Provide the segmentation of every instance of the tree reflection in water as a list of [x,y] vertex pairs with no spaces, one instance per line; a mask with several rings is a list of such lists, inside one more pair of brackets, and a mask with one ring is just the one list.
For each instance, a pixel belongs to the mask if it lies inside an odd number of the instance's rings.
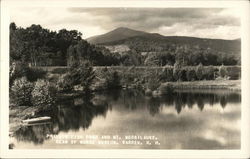
[[47,137],[47,134],[51,134],[52,131],[53,133],[53,125],[51,124],[44,124],[42,125],[28,126],[22,127],[14,133],[15,138],[19,141],[31,141],[35,144],[43,144]]
[[105,116],[108,109],[108,105],[106,101],[94,102],[98,104],[95,104],[90,100],[91,98],[82,97],[67,101],[64,103],[58,103],[58,106],[52,108],[52,109],[40,112],[36,116],[50,116],[52,119],[51,123],[47,124],[31,126],[26,126],[22,127],[14,133],[15,138],[19,141],[25,141],[32,142],[35,144],[42,144],[47,138],[47,134],[57,134],[61,131],[68,132],[66,131],[73,130],[86,129],[91,125],[92,121],[96,116],[101,115]]
[[162,105],[169,106],[174,106],[177,113],[180,114],[183,108],[187,106],[189,109],[193,108],[195,104],[201,111],[204,109],[205,105],[212,106],[215,104],[220,104],[221,108],[225,108],[228,102],[235,103],[240,102],[241,100],[241,95],[237,93],[223,94],[203,93],[183,93],[177,92],[179,93],[173,93],[166,96],[154,98],[155,97],[150,98],[146,104],[150,114],[153,116],[158,113],[159,113]]
[[150,115],[154,116],[154,115],[159,113],[160,106],[161,102],[160,102],[159,98],[150,98],[147,105],[148,110],[150,114]]
[[105,117],[108,111],[112,111],[112,107],[123,107],[124,113],[138,109],[142,109],[146,108],[151,116],[154,116],[160,113],[162,107],[174,107],[177,113],[180,114],[184,107],[188,107],[190,110],[196,106],[202,111],[204,110],[206,106],[212,106],[219,103],[224,110],[228,102],[233,103],[237,103],[241,101],[241,95],[237,93],[201,93],[181,92],[169,94],[165,96],[159,97],[146,97],[142,92],[133,90],[126,91],[118,91],[105,92],[96,96],[94,101],[91,97],[79,97],[69,100],[62,100],[62,102],[57,103],[57,106],[45,111],[40,112],[37,116],[49,116],[53,119],[50,124],[23,127],[18,130],[14,134],[17,140],[22,141],[32,142],[35,144],[42,144],[47,138],[47,134],[57,134],[60,132],[77,131],[80,129],[88,129],[91,125],[93,120],[96,116],[100,115]]

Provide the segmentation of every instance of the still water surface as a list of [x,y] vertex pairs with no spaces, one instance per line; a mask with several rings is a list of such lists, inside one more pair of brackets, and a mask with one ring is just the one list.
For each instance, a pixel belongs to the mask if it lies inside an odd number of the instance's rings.
[[[194,91],[174,93],[163,97],[146,97],[143,93],[133,90],[128,91],[112,91],[112,93],[105,93],[96,95],[93,100],[89,101],[82,98],[77,98],[61,102],[53,109],[38,115],[43,116],[52,116],[52,122],[39,125],[23,127],[17,131],[12,139],[16,149],[37,149],[44,148],[49,149],[64,148],[71,149],[76,148],[80,149],[89,148],[103,148],[107,149],[112,148],[125,149],[130,148],[135,149],[139,148],[150,149],[240,149],[241,94],[237,92],[219,91],[206,91],[200,92]],[[74,144],[70,144],[71,140],[59,140],[59,137],[67,137],[78,138]],[[115,135],[119,135],[116,141],[112,139]],[[145,140],[140,138],[153,138],[153,140]],[[105,141],[110,144],[100,144]],[[132,138],[138,138],[136,141]],[[133,145],[134,140],[137,143]]]

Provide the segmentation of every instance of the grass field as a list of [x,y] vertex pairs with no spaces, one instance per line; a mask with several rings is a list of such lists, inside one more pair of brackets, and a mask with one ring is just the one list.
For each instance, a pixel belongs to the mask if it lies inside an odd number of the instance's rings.
[[[164,68],[169,68],[173,69],[173,66],[157,66],[153,67],[143,66],[94,66],[94,70],[98,71],[103,69],[105,68],[116,71],[121,72],[132,72],[137,74],[141,74],[146,72],[149,71],[161,72]],[[39,68],[49,73],[54,74],[63,74],[67,72],[68,68],[67,66],[55,66],[51,67],[37,67],[35,68]],[[225,66],[225,67],[227,71],[227,75],[232,79],[237,79],[241,77],[241,66]],[[186,66],[183,68],[194,68],[197,66]],[[218,70],[220,66],[212,66],[213,67]],[[207,70],[205,69],[211,66],[208,66],[204,66],[204,70]]]
[[[223,79],[215,80],[207,80],[195,81],[175,82],[170,82],[174,87],[176,89],[226,89],[237,90],[241,90],[240,80],[241,74],[241,67],[239,66],[225,66],[227,70],[228,77],[231,77],[228,79],[235,79],[233,80],[227,80]],[[123,78],[133,78],[132,81],[135,78],[139,79],[144,77],[145,74],[151,72],[161,72],[167,67],[172,69],[173,67],[174,66],[157,67],[137,66],[139,67],[133,66],[126,66],[128,67],[120,66],[106,66],[108,67],[100,66],[94,66],[94,69],[98,78],[101,71],[106,68],[113,71],[117,71],[121,76]],[[57,67],[40,67],[38,68],[42,69],[48,73],[48,75],[53,76],[54,76],[56,80],[61,75],[67,72],[68,67],[64,66],[61,66]],[[219,69],[219,66],[211,66],[218,69]],[[208,67],[210,66],[204,66],[204,70]],[[194,66],[185,66],[188,67],[196,67]],[[125,77],[128,76],[130,77]]]
[[175,90],[190,89],[228,89],[238,91],[242,90],[241,89],[241,81],[239,80],[222,80],[222,79],[220,80],[202,81],[184,82],[171,82],[171,83],[174,87]]

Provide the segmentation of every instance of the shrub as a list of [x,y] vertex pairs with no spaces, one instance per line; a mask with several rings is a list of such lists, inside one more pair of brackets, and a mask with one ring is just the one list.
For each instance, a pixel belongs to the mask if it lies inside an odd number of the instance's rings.
[[94,82],[95,76],[95,72],[93,71],[93,67],[91,66],[89,62],[85,62],[81,64],[78,69],[78,74],[80,77],[80,84],[83,88],[84,92],[88,94],[89,93],[91,89],[90,89]]
[[180,77],[181,75],[181,66],[177,61],[174,65],[173,74],[174,80],[177,81],[181,79]]
[[[67,74],[63,79],[62,82],[60,82],[58,83],[59,87],[61,86],[67,90],[69,90],[75,86],[79,85],[83,87],[84,94],[85,93],[87,94],[92,90],[90,89],[94,81],[95,77],[95,73],[93,70],[93,68],[88,61],[83,61],[79,64],[76,64],[72,65]],[[68,84],[63,84],[65,80]]]
[[200,63],[196,68],[196,76],[198,80],[202,80],[203,78],[203,65]]
[[233,66],[227,66],[227,70],[228,76],[229,76],[231,80],[235,80],[240,78],[241,74],[241,67]]
[[165,81],[169,82],[174,80],[173,73],[173,69],[171,68],[164,68],[160,75],[160,79],[161,81]]
[[105,74],[105,80],[104,87],[107,89],[119,88],[121,87],[120,78],[120,77],[117,71],[106,71]]
[[124,72],[125,73],[121,76],[123,76],[122,79],[122,84],[128,85],[126,84],[132,84],[133,83],[135,78],[137,77],[134,73],[128,71]]
[[160,82],[156,80],[158,79],[152,79],[154,78],[150,79],[147,83],[147,89],[151,90],[152,91],[156,90],[160,85]]
[[157,76],[153,76],[149,78],[146,84],[147,85],[147,89],[149,89],[153,91],[157,89],[160,85],[160,81],[158,77]]
[[179,79],[177,80],[183,81],[187,81],[186,74],[186,70],[184,69],[180,69],[178,73]]
[[40,80],[40,79],[36,81],[34,88],[32,92],[32,101],[33,105],[40,106],[52,106],[55,102],[55,97],[54,99],[55,94],[55,90],[53,86],[48,82],[44,80]]
[[179,81],[180,71],[181,70],[174,70],[173,73],[174,81]]
[[13,103],[19,106],[26,105],[30,106],[31,105],[31,93],[33,89],[33,84],[26,79],[26,77],[21,77],[23,78],[17,79],[15,80],[12,87],[11,86],[10,96],[11,94],[11,99],[13,99]]
[[213,66],[209,66],[205,68],[204,67],[203,74],[203,78],[207,80],[214,80],[215,78],[215,70]]
[[16,79],[26,76],[29,69],[28,65],[26,63],[22,62],[13,62],[10,66],[9,79],[10,87],[11,87]]
[[228,72],[225,66],[223,65],[221,65],[219,69],[219,73],[220,77],[224,78],[225,77],[227,76]]
[[39,79],[44,79],[46,75],[46,71],[43,70],[38,68],[28,68],[27,72],[26,73],[27,80],[31,81],[32,82],[37,81]]
[[30,68],[27,63],[18,61],[17,62],[13,62],[10,67],[10,73],[9,78],[10,76],[9,84],[10,82],[10,87],[11,87],[15,79],[23,77],[26,77],[27,80],[31,82],[33,82],[37,80],[37,79],[41,79],[45,78],[46,74],[46,71],[43,70],[38,68]]
[[176,69],[175,71],[174,69],[173,75],[175,80],[178,81],[186,81],[187,80],[186,75],[186,70],[184,69]]
[[188,81],[192,81],[196,80],[196,74],[195,70],[191,69],[187,69],[186,74],[186,78]]
[[146,87],[144,88],[149,89],[152,91],[156,90],[160,85],[161,81],[160,80],[159,72],[158,71],[154,71],[150,70],[150,71],[145,72],[144,79],[145,77],[145,85]]
[[58,91],[64,92],[68,92],[73,90],[74,84],[73,86],[72,81],[69,74],[70,73],[66,73],[66,74],[60,77],[59,78],[59,79],[56,84],[56,87]]
[[158,90],[160,91],[160,94],[164,95],[168,94],[173,93],[174,89],[173,85],[169,83],[167,83],[165,84],[160,86]]

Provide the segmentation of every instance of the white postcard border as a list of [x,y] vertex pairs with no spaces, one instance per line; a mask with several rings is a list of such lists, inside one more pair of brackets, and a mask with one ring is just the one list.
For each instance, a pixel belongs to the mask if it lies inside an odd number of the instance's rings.
[[[250,78],[250,49],[249,45],[250,41],[249,36],[250,21],[249,2],[247,1],[188,1],[166,1],[160,0],[156,1],[148,0],[134,0],[136,1],[128,0],[109,1],[93,0],[75,0],[71,1],[67,0],[57,0],[53,1],[45,0],[41,1],[35,0],[2,0],[1,3],[1,76],[1,116],[0,114],[1,122],[1,146],[0,157],[7,158],[39,158],[43,157],[54,158],[72,158],[70,157],[79,158],[147,158],[223,158],[245,158],[250,157],[249,151],[250,149],[249,139],[250,129],[250,84],[249,80]],[[167,7],[165,8],[175,7],[180,8],[184,7],[201,8],[207,8],[211,7],[216,8],[223,8],[232,7],[241,8],[242,14],[241,22],[242,62],[242,105],[241,128],[241,150],[147,150],[139,149],[141,150],[129,149],[109,149],[105,150],[87,149],[84,150],[80,149],[75,150],[71,149],[57,150],[50,150],[46,149],[40,150],[9,150],[8,147],[9,139],[8,135],[9,121],[9,110],[8,106],[9,96],[9,88],[8,84],[9,76],[9,22],[9,9],[13,7],[66,7],[64,6],[71,7],[149,7],[160,8]]]

